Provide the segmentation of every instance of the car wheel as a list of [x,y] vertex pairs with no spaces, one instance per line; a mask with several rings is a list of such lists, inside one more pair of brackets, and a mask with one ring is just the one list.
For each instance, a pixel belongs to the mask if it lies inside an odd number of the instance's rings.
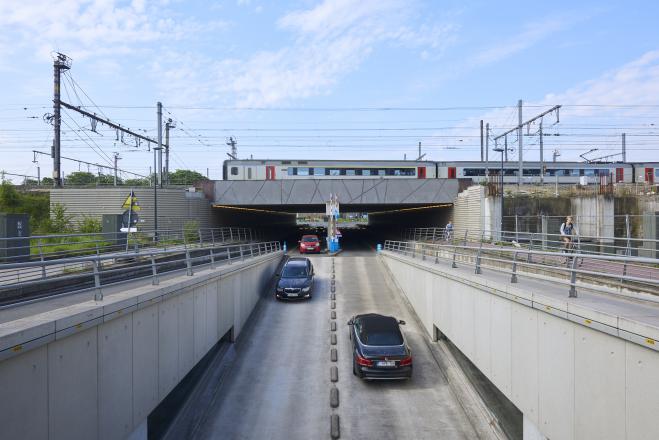
[[353,374],[359,378],[363,378],[363,373],[362,373],[359,371],[358,371],[356,363],[353,355]]

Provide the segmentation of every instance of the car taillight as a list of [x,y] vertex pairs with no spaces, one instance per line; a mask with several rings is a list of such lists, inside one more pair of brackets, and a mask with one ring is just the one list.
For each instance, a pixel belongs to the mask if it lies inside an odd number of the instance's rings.
[[400,360],[399,365],[402,366],[408,366],[412,364],[412,356],[410,355]]
[[356,360],[357,364],[361,366],[364,366],[368,367],[373,366],[373,361],[367,359],[362,357],[358,354],[357,353]]

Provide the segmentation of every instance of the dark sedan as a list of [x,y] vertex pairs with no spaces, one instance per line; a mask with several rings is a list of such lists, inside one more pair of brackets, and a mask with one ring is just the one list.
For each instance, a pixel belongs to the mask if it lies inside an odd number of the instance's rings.
[[278,279],[277,282],[275,295],[276,299],[301,299],[306,298],[311,299],[313,291],[313,283],[314,271],[313,266],[308,258],[290,258],[283,266],[281,273],[277,274]]
[[356,315],[348,322],[353,351],[353,373],[360,378],[377,379],[403,379],[411,377],[413,368],[411,351],[400,329],[400,325],[405,325],[404,321],[399,321],[393,317],[373,314]]

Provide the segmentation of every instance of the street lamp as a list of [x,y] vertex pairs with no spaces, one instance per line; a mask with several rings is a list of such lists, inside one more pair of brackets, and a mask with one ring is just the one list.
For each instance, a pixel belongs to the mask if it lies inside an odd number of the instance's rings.
[[158,208],[157,195],[158,179],[157,156],[158,152],[164,148],[162,147],[153,147],[154,157],[154,173],[153,177],[154,197],[154,241],[158,243]]
[[498,147],[498,146],[493,149],[493,151],[501,153],[501,158],[500,181],[500,240],[503,240],[503,228],[504,206],[504,185],[503,181],[504,177],[504,153],[507,149],[504,147]]

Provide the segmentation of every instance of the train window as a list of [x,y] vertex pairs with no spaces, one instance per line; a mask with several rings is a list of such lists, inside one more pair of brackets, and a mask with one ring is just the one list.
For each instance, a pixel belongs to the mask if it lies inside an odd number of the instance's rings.
[[377,174],[380,176],[385,176],[386,174],[385,170],[383,169],[379,169],[378,171],[377,169]]
[[361,175],[364,176],[370,176],[371,174],[371,170],[369,169],[362,169],[361,171]]
[[234,176],[238,175],[238,167],[231,167],[231,175],[235,175]]
[[524,169],[523,171],[523,175],[526,176],[539,176],[540,174],[540,169]]
[[478,176],[485,176],[485,170],[482,168],[464,168],[463,171],[463,176],[467,177]]
[[293,167],[288,167],[287,172],[288,175],[291,176],[293,175],[297,175],[297,168]]
[[324,176],[325,174],[325,168],[322,168],[317,167],[313,168],[313,175],[316,176]]
[[349,176],[355,176],[356,174],[355,170],[353,169],[347,169],[346,171],[346,175]]
[[252,179],[252,168],[250,167],[247,169],[248,173],[248,179]]
[[340,176],[340,174],[341,174],[339,169],[329,169],[329,175],[332,176]]
[[505,169],[504,174],[506,176],[517,176],[518,172],[518,170],[516,169]]
[[302,176],[309,176],[309,168],[305,167],[298,167],[297,170],[297,175]]

